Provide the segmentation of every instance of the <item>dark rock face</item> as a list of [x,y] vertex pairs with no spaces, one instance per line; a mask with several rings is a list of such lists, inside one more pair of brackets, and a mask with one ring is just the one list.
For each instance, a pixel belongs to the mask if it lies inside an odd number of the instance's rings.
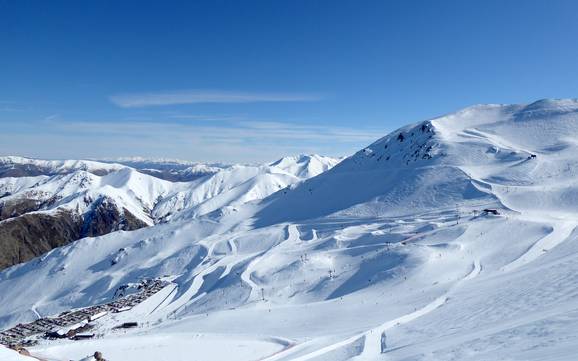
[[37,176],[41,175],[46,174],[43,170],[38,167],[31,165],[25,165],[19,164],[15,165],[9,164],[11,165],[0,164],[0,177],[16,177],[33,176]]
[[[35,189],[34,185],[24,192],[11,194],[13,188],[7,187],[0,192],[0,270],[13,265],[28,261],[53,249],[85,237],[94,237],[120,230],[135,230],[149,225],[116,202],[111,198],[103,195],[93,198],[87,194],[81,195],[83,204],[75,209],[67,208],[58,208],[58,203],[68,196]],[[53,176],[70,174],[81,170],[99,176],[103,176],[123,167],[118,165],[110,166],[105,162],[98,166],[98,162],[89,163],[80,162],[68,164],[54,162],[44,162],[24,161],[18,158],[7,157],[0,160],[0,178],[10,177]],[[144,174],[171,181],[191,181],[214,173],[212,168],[193,170],[189,164],[170,162],[128,161],[127,165]],[[144,210],[145,214],[149,212],[148,208]],[[78,178],[70,181],[79,182]],[[80,183],[79,189],[84,189]]]
[[[63,196],[36,190],[32,187],[18,196],[10,194],[13,190],[9,187],[0,192],[0,270],[10,266],[30,260],[51,250],[82,238],[104,235],[119,230],[133,230],[148,226],[145,222],[132,214],[126,209],[116,203],[114,199],[104,196],[94,199],[87,195],[83,199],[85,207],[73,209],[54,209]],[[9,177],[52,176],[69,174],[82,170],[101,177],[117,169],[104,163],[100,168],[96,163],[89,166],[85,164],[74,164],[70,167],[59,164],[21,162],[8,158],[0,161],[0,178]],[[185,165],[161,165],[156,169],[144,169],[139,171],[146,174],[178,181],[187,180],[191,177],[200,177],[205,174],[187,174]]]
[[21,199],[17,201],[0,202],[0,221],[11,218],[17,217],[26,213],[38,210],[42,203],[35,200],[29,199]]
[[56,216],[41,214],[27,214],[6,220],[0,223],[0,250],[0,269],[26,261],[47,252],[52,249],[66,244],[76,239],[80,239],[80,217],[74,215],[68,212],[59,212]]
[[90,237],[97,236],[120,230],[132,230],[142,228],[148,225],[123,208],[122,214],[112,199],[101,197],[93,203],[90,211],[84,214],[81,233],[81,237]]
[[90,236],[98,236],[119,230],[132,230],[148,226],[125,209],[119,210],[113,200],[103,197],[93,203],[91,210],[84,214],[77,214],[71,211],[59,211],[53,214],[37,213],[18,214],[25,211],[36,210],[35,205],[26,200],[21,204],[13,204],[7,207],[0,208],[0,214],[3,218],[0,222],[0,269],[24,262],[41,255],[53,249],[67,244],[79,239]]
[[[51,176],[59,174],[67,174],[71,173],[76,169],[64,169],[56,170],[39,165],[33,164],[22,164],[9,162],[7,163],[0,163],[0,178],[9,177],[28,177],[44,175]],[[111,171],[104,169],[94,169],[90,171],[91,173],[100,176],[107,175]]]

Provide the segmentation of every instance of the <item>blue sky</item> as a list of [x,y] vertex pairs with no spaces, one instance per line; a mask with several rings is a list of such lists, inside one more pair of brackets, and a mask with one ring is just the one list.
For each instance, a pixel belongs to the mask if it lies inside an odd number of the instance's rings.
[[526,103],[542,98],[578,98],[578,1],[492,1],[334,1],[311,0],[271,1],[0,1],[0,153],[46,158],[108,158],[132,156],[175,158],[204,161],[249,162],[273,160],[285,154],[312,153],[347,155],[398,127],[479,103]]

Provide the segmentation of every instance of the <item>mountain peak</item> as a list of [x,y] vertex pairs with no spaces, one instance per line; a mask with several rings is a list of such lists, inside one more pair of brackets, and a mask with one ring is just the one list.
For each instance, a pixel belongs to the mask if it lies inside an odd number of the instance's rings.
[[537,109],[550,109],[554,108],[565,109],[578,109],[578,99],[564,99],[544,98],[546,99],[541,99],[531,103],[525,106],[524,109],[528,110]]

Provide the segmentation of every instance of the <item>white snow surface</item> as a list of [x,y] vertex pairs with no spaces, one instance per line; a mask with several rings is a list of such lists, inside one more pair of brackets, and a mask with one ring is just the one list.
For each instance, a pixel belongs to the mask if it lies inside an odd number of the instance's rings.
[[[31,351],[49,360],[81,359],[99,349],[108,360],[328,360],[575,360],[578,353],[578,184],[578,100],[545,100],[525,105],[481,105],[397,130],[309,180],[280,184],[281,190],[261,200],[252,194],[263,178],[289,179],[308,167],[269,165],[278,169],[260,172],[237,165],[213,179],[196,183],[200,193],[178,191],[170,207],[186,209],[168,222],[132,232],[121,231],[97,238],[87,238],[0,273],[0,326],[6,327],[35,318],[110,300],[118,286],[148,277],[169,277],[173,284],[134,309],[96,320],[102,338],[86,341],[43,341]],[[140,328],[119,332],[110,330],[114,325],[127,320],[139,320]],[[499,215],[483,214],[485,208],[498,210]],[[202,195],[215,191],[208,202]],[[221,182],[237,185],[227,189]]]
[[35,359],[31,357],[25,356],[22,355],[16,352],[1,345],[0,346],[0,360],[5,361],[34,361]]
[[[22,164],[52,164],[59,169],[66,166],[70,173],[29,177],[12,177],[0,178],[0,199],[3,203],[21,199],[30,199],[42,204],[40,211],[50,213],[63,209],[85,213],[92,207],[95,200],[105,198],[121,211],[127,210],[148,225],[168,220],[181,211],[188,210],[182,217],[193,217],[212,212],[224,207],[231,207],[264,198],[280,189],[314,176],[334,166],[339,160],[333,158],[314,155],[307,156],[288,157],[271,164],[261,165],[237,165],[220,168],[210,167],[197,164],[185,169],[186,172],[207,172],[206,176],[192,182],[172,182],[142,173],[132,167],[89,161],[44,161],[18,157],[3,157],[5,162],[9,161]],[[90,172],[95,169],[108,169],[108,173],[100,176]]]

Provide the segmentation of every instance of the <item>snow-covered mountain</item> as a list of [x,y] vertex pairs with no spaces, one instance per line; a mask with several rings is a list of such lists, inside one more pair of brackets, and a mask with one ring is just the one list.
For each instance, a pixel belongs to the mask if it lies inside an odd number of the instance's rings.
[[167,220],[182,211],[182,218],[193,217],[227,207],[237,206],[247,202],[263,198],[280,189],[318,174],[336,164],[338,160],[314,155],[286,158],[278,161],[281,166],[275,164],[247,166],[237,165],[218,168],[207,166],[184,164],[184,168],[178,170],[178,163],[172,162],[168,163],[156,162],[155,168],[172,173],[175,168],[181,176],[196,171],[198,176],[192,182],[173,182],[146,174],[143,170],[117,164],[100,163],[92,161],[45,161],[14,157],[3,157],[5,174],[14,174],[25,166],[30,165],[37,171],[42,171],[47,174],[34,176],[0,177],[0,248],[4,251],[0,259],[0,267],[15,264],[39,255],[53,248],[87,236],[97,236],[119,230],[133,230]]
[[201,163],[188,161],[165,159],[151,159],[136,157],[130,158],[121,158],[113,160],[103,160],[103,162],[110,163],[116,163],[131,167],[142,173],[148,174],[165,180],[183,182],[191,181],[208,175],[216,173],[222,169],[229,167],[230,165],[218,163]]
[[275,162],[264,165],[236,165],[226,168],[211,176],[199,180],[194,187],[190,187],[163,199],[154,210],[155,216],[164,220],[174,218],[173,213],[185,210],[177,218],[190,218],[208,214],[215,211],[225,212],[236,211],[236,207],[243,204],[264,198],[273,193],[307,179],[318,175],[336,165],[342,159],[338,159],[316,155],[300,155],[298,156],[285,157]]
[[194,180],[201,177],[215,173],[229,166],[224,164],[210,163],[211,164],[186,161],[162,159],[130,158],[121,158],[113,160],[45,160],[14,156],[0,156],[0,177],[17,177],[64,174],[82,170],[97,175],[104,175],[128,167],[138,171],[164,180],[185,182]]
[[[578,100],[543,100],[527,105],[480,105],[396,130],[324,172],[309,160],[282,160],[266,166],[267,172],[236,166],[218,172],[209,179],[195,181],[195,190],[179,190],[161,200],[154,211],[168,222],[130,232],[117,232],[94,238],[85,238],[0,273],[0,328],[80,307],[109,302],[119,288],[149,278],[163,278],[172,284],[128,312],[106,316],[93,323],[100,338],[87,341],[41,341],[31,352],[47,358],[77,359],[98,350],[111,360],[163,359],[190,360],[191,347],[200,359],[221,360],[573,360],[578,350],[578,294],[575,287],[578,275],[578,184],[575,180],[578,173]],[[126,320],[138,321],[141,327],[121,334],[112,327]],[[257,193],[261,180],[271,177],[284,184],[267,181],[271,192]],[[304,181],[287,182],[298,174],[316,175]],[[167,217],[166,209],[181,209]]]
[[46,175],[65,174],[75,171],[82,170],[97,175],[103,175],[123,168],[122,165],[115,163],[106,164],[101,162],[86,160],[43,160],[14,156],[2,156],[0,159],[0,177],[16,177]]

